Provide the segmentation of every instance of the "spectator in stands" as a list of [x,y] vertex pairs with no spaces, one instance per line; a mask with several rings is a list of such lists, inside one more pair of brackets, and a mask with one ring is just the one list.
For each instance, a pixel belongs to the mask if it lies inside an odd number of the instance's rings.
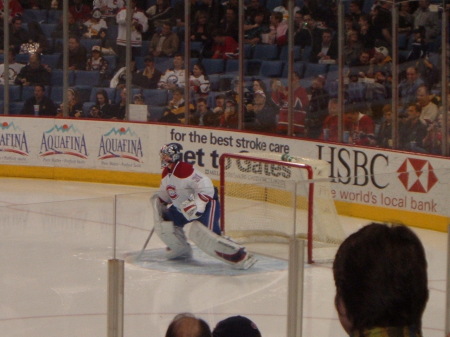
[[375,34],[373,25],[372,25],[370,16],[368,14],[364,14],[360,16],[358,24],[359,24],[359,31],[360,39],[363,43],[363,47],[368,50],[372,49],[375,45]]
[[423,29],[414,29],[412,33],[413,36],[410,51],[407,57],[406,56],[406,61],[413,61],[421,58],[426,56],[427,54],[427,50],[428,46],[426,42],[425,41],[425,30]]
[[[148,30],[148,20],[143,12],[136,8],[136,0],[131,0],[132,13],[131,18],[132,25],[131,30],[131,41],[130,41],[132,53],[132,60],[135,60],[135,58],[139,53],[141,49],[142,45],[142,34]],[[126,47],[127,23],[126,19],[127,15],[127,8],[123,7],[117,14],[116,19],[118,26],[118,34],[116,42],[117,44],[117,51],[119,62],[119,67],[125,66],[126,58]]]
[[247,114],[252,113],[250,114],[254,117],[249,120],[246,116],[246,121],[245,126],[247,130],[272,133],[276,131],[276,119],[279,112],[280,108],[269,101],[263,91],[258,91],[254,94],[252,107],[254,111],[247,111]]
[[45,54],[51,53],[52,49],[39,23],[34,21],[28,23],[28,39],[27,43],[22,44],[19,53],[30,54],[34,53]]
[[441,72],[438,66],[438,62],[433,63],[428,54],[425,55],[425,56],[415,61],[415,65],[421,77],[424,81],[428,89],[431,90],[434,86],[439,85],[441,78]]
[[212,337],[211,331],[208,324],[204,320],[197,318],[191,314],[178,314],[172,321],[169,325],[165,334],[165,337]]
[[388,48],[383,46],[375,47],[373,56],[370,60],[370,66],[368,72],[365,76],[373,78],[377,71],[382,71],[387,74],[391,74],[392,70],[392,58],[390,57]]
[[252,91],[251,95],[253,96],[256,92],[260,92],[261,90],[267,97],[268,95],[268,91],[266,86],[263,80],[259,79],[254,79],[252,83]]
[[[68,24],[69,36],[75,36],[79,38],[83,35],[85,28],[85,27],[82,23],[75,20],[75,18],[71,12],[69,12],[67,16],[68,16]],[[63,28],[64,24],[63,17],[62,15],[59,22],[57,25],[54,30],[51,34],[51,37],[55,39],[62,39],[63,37]],[[60,51],[62,51],[62,42],[58,42],[55,47],[55,50]]]
[[270,85],[271,89],[270,92],[271,100],[274,104],[280,108],[285,107],[287,107],[288,103],[288,88],[284,86],[278,78],[272,78],[270,81]]
[[369,72],[371,64],[370,63],[371,58],[370,57],[370,52],[367,50],[362,50],[359,55],[358,59],[350,63],[350,73],[355,73],[357,74],[359,78],[363,79],[367,77],[368,77]]
[[91,16],[88,20],[83,23],[85,27],[86,27],[85,32],[83,35],[84,38],[92,38],[96,39],[99,38],[99,33],[101,29],[108,29],[106,22],[102,17],[102,13],[101,13],[100,9],[97,8],[92,11],[92,15]]
[[[80,99],[78,91],[74,88],[69,88],[67,91],[67,101],[68,113],[69,117],[79,118],[82,117],[83,113],[83,104]],[[59,109],[59,113],[62,113],[64,109],[63,108],[63,104],[62,102]]]
[[401,119],[399,121],[399,148],[403,150],[425,153],[423,142],[427,134],[427,123],[420,118],[421,114],[421,106],[414,103],[408,105],[406,112],[407,112],[407,118]]
[[406,68],[406,78],[400,82],[398,87],[400,102],[401,105],[406,108],[408,104],[416,101],[417,90],[419,86],[424,85],[424,82],[419,75],[417,68],[413,66]]
[[[172,90],[173,98],[169,102],[167,108],[161,117],[160,122],[169,123],[184,123],[186,116],[185,111],[184,88],[176,88]],[[190,103],[188,107],[191,113],[195,112],[194,111],[194,106],[191,104]]]
[[14,48],[10,48],[8,54],[8,63],[9,61],[7,75],[6,76],[5,74],[5,64],[0,64],[0,83],[1,85],[5,84],[5,76],[9,77],[8,78],[9,85],[10,84],[15,84],[15,80],[17,76],[20,72],[23,67],[24,67],[24,64],[18,63],[16,62],[15,57],[15,53]]
[[280,12],[272,12],[270,18],[270,30],[268,38],[268,41],[262,41],[270,44],[275,44],[279,46],[285,45],[287,42],[287,32],[288,26],[287,21],[283,20],[283,14]]
[[83,2],[83,0],[72,0],[69,6],[69,12],[74,21],[78,24],[81,24],[85,22],[90,18],[91,14],[91,7]]
[[212,59],[220,59],[235,58],[239,46],[237,42],[233,37],[226,35],[222,31],[217,31],[212,33],[213,40],[212,51]]
[[161,89],[167,89],[172,90],[178,87],[183,88],[185,85],[185,78],[184,59],[181,54],[175,54],[173,58],[173,68],[170,68],[164,72],[157,86]]
[[422,336],[422,317],[429,295],[427,284],[427,263],[424,248],[415,233],[406,226],[371,223],[352,234],[340,245],[333,263],[333,272],[336,288],[335,304],[341,325],[349,336]]
[[333,34],[331,30],[325,29],[322,33],[321,43],[314,44],[313,48],[311,53],[310,62],[315,63],[335,63],[337,59],[338,54],[338,50],[337,39],[333,38]]
[[22,27],[22,17],[20,16],[15,16],[12,20],[10,26],[9,38],[9,42],[10,46],[13,46],[17,54],[18,53],[19,53],[21,45],[28,42],[29,38],[29,36],[27,30]]
[[138,93],[133,96],[133,104],[140,105],[146,105],[145,102],[145,100],[142,94]]
[[149,36],[152,36],[156,29],[160,28],[164,22],[168,22],[172,24],[175,23],[173,18],[174,12],[173,8],[171,5],[170,0],[156,0],[155,4],[149,7],[145,12],[148,18],[148,23],[149,27],[148,30]]
[[352,27],[353,29],[358,31],[360,27],[359,26],[359,20],[360,18],[363,14],[361,7],[361,2],[358,0],[351,0],[349,6],[349,16],[351,19],[352,23]]
[[[423,144],[424,148],[428,153],[440,155],[442,154],[442,144],[445,133],[446,133],[443,128],[443,117],[444,119],[443,113],[439,113],[437,119],[432,124],[428,126],[427,133],[426,137],[423,140]],[[450,133],[448,133],[448,140],[450,140]],[[447,118],[450,120],[450,117]]]
[[327,115],[328,102],[330,97],[328,92],[324,87],[325,82],[325,78],[320,75],[313,79],[310,89],[310,93],[311,97],[309,103],[308,109],[306,115],[306,119],[305,123],[306,127],[306,133],[307,137],[315,139],[319,138],[322,128],[322,124]]
[[339,140],[338,130],[339,116],[339,107],[337,98],[331,98],[328,103],[328,114],[324,121],[322,125],[322,133],[320,139],[329,141],[338,142]]
[[99,40],[100,38],[100,44],[101,50],[103,55],[116,55],[116,53],[114,49],[115,45],[113,41],[108,37],[108,34],[106,29],[100,29],[98,37]]
[[392,108],[391,104],[387,104],[382,108],[383,114],[383,120],[375,135],[377,143],[380,147],[387,148],[393,148],[392,133]]
[[162,74],[156,67],[155,69],[155,64],[154,59],[152,55],[149,55],[144,58],[145,67],[143,70],[139,70],[132,74],[132,84],[141,88],[146,89],[157,89],[158,85],[160,81]]
[[220,2],[219,1],[211,0],[203,0],[204,7],[203,7],[201,11],[206,12],[208,18],[210,22],[219,22],[223,16],[223,8]]
[[40,54],[35,53],[31,55],[30,54],[29,63],[21,69],[15,80],[15,83],[25,86],[44,85],[50,85],[51,69],[47,66],[41,64]]
[[171,24],[167,23],[163,23],[161,29],[160,33],[155,33],[152,38],[150,43],[149,50],[150,54],[156,57],[171,57],[179,50],[180,42],[177,34],[173,32]]
[[392,8],[392,3],[390,2],[384,1],[377,4],[371,13],[371,20],[375,41],[383,45],[391,45],[392,41],[392,26],[391,28],[392,20],[392,16],[391,12]]
[[360,55],[363,50],[363,44],[360,40],[358,31],[353,29],[347,31],[346,36],[347,38],[345,43],[343,52],[344,62],[346,65],[350,65],[355,63],[358,59]]
[[115,110],[110,103],[107,92],[103,89],[99,89],[96,94],[96,100],[95,104],[89,110],[87,117],[93,118],[106,119],[117,119],[115,112]]
[[[211,22],[208,17],[206,11],[197,11],[194,21],[191,25],[191,33],[190,40],[197,42],[202,42],[203,46],[209,46],[212,42],[212,35],[211,37],[212,26]],[[191,55],[193,57],[197,57],[201,55]]]
[[225,14],[216,27],[219,30],[223,33],[223,35],[233,38],[233,40],[238,41],[239,39],[239,30],[238,32],[239,24],[237,10],[235,7],[227,7],[225,11]]
[[400,3],[399,12],[398,11],[399,16],[398,23],[398,33],[400,34],[404,34],[407,36],[409,36],[413,29],[414,21],[413,15],[412,15],[410,3],[406,1]]
[[102,54],[101,47],[97,45],[92,47],[91,54],[89,58],[87,59],[86,70],[89,71],[96,71],[100,72],[101,80],[105,80],[109,77],[110,71],[109,66],[109,62],[104,58]]
[[213,337],[261,337],[261,333],[255,323],[248,318],[244,316],[231,316],[217,323],[217,324],[212,333]]
[[201,97],[205,98],[209,95],[210,89],[210,82],[208,77],[205,73],[204,66],[200,63],[198,63],[193,66],[193,69],[190,75],[189,81],[191,93],[195,101]]
[[[125,1],[121,0],[93,0],[93,9],[97,9],[96,8],[100,9],[102,16],[106,21],[108,25],[114,24],[115,19],[117,14],[122,10],[123,10],[125,5]],[[134,8],[133,4],[132,7]]]
[[363,145],[376,145],[375,135],[374,137],[375,129],[375,125],[371,117],[367,115],[366,106],[362,104],[354,103],[345,111],[344,130],[349,133],[349,137],[348,141],[350,144]]
[[413,14],[414,22],[414,29],[418,29],[423,28],[425,31],[425,41],[428,43],[432,42],[440,34],[441,30],[441,22],[437,11],[431,11],[430,8],[431,0],[419,0],[419,6]]
[[214,97],[214,107],[213,112],[218,114],[222,114],[224,112],[225,106],[225,102],[226,98],[225,95],[221,94],[218,95]]
[[219,126],[224,128],[237,129],[239,124],[238,110],[238,106],[236,101],[231,99],[227,99],[225,102],[224,112],[223,113],[220,117],[220,122]]
[[[68,42],[69,55],[68,66],[69,70],[85,70],[87,62],[87,51],[85,47],[80,43],[80,39],[75,36],[70,36]],[[62,68],[63,64],[63,56],[61,53],[58,64],[58,68]]]
[[438,106],[431,100],[430,94],[428,89],[424,84],[418,87],[416,94],[417,103],[421,107],[421,111],[420,118],[423,122],[430,123],[434,122],[438,114],[439,110]]
[[[21,17],[23,13],[23,8],[19,0],[10,0],[9,3],[9,17],[8,21],[12,21],[15,17]],[[0,18],[3,23],[4,15],[4,3],[2,0],[0,3]]]
[[54,103],[50,98],[45,95],[45,86],[40,84],[34,85],[34,96],[26,100],[22,109],[21,114],[26,115],[51,116],[56,116],[57,112],[56,107]]
[[262,15],[262,24],[267,25],[267,27],[269,23],[270,11],[258,0],[250,0],[246,7],[245,8],[244,17],[245,15],[245,25],[247,25],[251,26],[256,24],[256,15]]
[[[366,102],[366,92],[368,84],[360,80],[359,74],[356,69],[352,69],[349,71],[348,78],[349,78],[348,82],[345,86],[344,92],[345,98],[346,103],[361,103]],[[365,78],[362,74],[362,80]]]
[[120,89],[119,97],[120,95],[120,100],[117,104],[112,104],[111,110],[112,109],[115,119],[119,119],[121,120],[125,119],[126,114],[127,96],[127,91],[125,87],[124,87]]
[[189,125],[211,126],[214,127],[219,125],[219,116],[221,115],[215,113],[208,107],[207,102],[205,98],[198,98],[196,106],[196,110],[191,116]]
[[370,103],[370,107],[372,112],[372,117],[374,121],[378,124],[380,123],[383,116],[382,108],[391,100],[391,90],[390,85],[387,79],[386,73],[382,70],[377,70],[374,76],[374,80],[372,83],[368,83],[366,89],[366,101]]

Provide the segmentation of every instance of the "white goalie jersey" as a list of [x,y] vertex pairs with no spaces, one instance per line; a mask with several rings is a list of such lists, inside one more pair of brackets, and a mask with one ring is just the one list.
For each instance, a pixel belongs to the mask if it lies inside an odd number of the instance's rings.
[[177,162],[172,172],[167,168],[165,168],[162,174],[162,178],[160,188],[158,195],[160,199],[169,204],[173,204],[176,208],[180,210],[183,202],[190,198],[191,195],[193,195],[199,212],[203,212],[208,201],[214,198],[214,187],[210,179],[201,172],[196,170],[191,164],[183,162]]

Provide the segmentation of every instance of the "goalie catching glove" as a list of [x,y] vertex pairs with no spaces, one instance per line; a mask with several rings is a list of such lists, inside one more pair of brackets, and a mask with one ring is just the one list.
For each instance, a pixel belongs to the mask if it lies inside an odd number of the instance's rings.
[[206,203],[200,199],[198,197],[197,201],[191,193],[190,197],[181,204],[181,211],[185,218],[189,221],[191,221],[197,219],[202,216],[206,205]]

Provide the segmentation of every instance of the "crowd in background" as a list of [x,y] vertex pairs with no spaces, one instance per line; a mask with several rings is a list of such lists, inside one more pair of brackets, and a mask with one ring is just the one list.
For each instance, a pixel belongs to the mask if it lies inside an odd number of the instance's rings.
[[[67,92],[69,117],[116,119],[126,119],[127,97],[132,97],[132,104],[146,105],[150,121],[238,129],[240,113],[244,130],[286,135],[288,128],[288,20],[289,14],[287,0],[246,0],[244,10],[244,51],[239,50],[239,2],[235,0],[190,0],[190,59],[184,60],[185,19],[184,0],[132,0],[131,56],[132,96],[126,94],[126,3],[121,0],[70,0],[68,17],[70,88]],[[398,120],[399,149],[441,155],[443,137],[450,137],[442,128],[443,110],[441,103],[441,14],[430,0],[403,2],[399,4],[398,28],[399,66],[392,65],[392,3],[375,0],[354,0],[346,2],[344,23],[345,103],[343,128],[344,143],[392,148],[392,86],[397,85],[399,93]],[[337,2],[332,0],[297,0],[294,9],[294,66],[291,86],[293,94],[293,129],[294,136],[338,142],[339,107],[337,103],[338,87],[338,35]],[[9,0],[9,49],[2,54],[9,60],[10,114],[43,115],[53,116],[62,114],[62,50],[63,42],[62,1]],[[244,52],[246,62],[243,82],[238,79],[238,54]],[[398,68],[399,83],[392,83],[392,71]],[[0,65],[1,83],[5,81],[4,65]],[[185,85],[189,86],[189,103],[185,102]],[[244,97],[239,97],[239,85],[244,85]],[[189,79],[185,79],[185,66],[189,71]]]

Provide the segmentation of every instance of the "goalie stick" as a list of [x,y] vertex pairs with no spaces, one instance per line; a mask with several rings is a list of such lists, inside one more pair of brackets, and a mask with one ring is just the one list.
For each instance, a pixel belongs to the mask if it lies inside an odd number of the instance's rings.
[[[161,218],[160,209],[156,203],[159,203],[159,199],[157,194],[154,194],[150,199],[153,209],[153,216],[155,223],[156,221],[160,222]],[[138,261],[139,260],[146,248],[150,240],[153,235],[155,230],[155,226],[153,226],[140,252],[137,257]]]

